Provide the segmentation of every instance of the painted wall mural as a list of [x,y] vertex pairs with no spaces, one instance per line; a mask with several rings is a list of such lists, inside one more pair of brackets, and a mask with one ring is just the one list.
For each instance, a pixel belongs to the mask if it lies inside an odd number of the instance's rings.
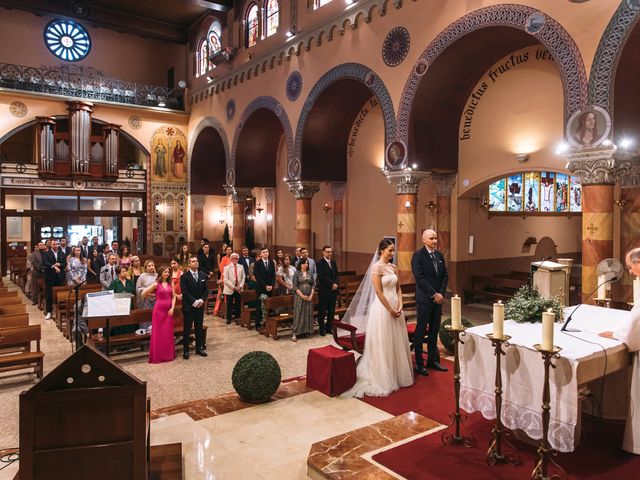
[[152,136],[151,145],[151,160],[152,174],[151,179],[155,182],[186,182],[187,142],[185,134],[179,129],[173,126],[164,126],[157,129]]

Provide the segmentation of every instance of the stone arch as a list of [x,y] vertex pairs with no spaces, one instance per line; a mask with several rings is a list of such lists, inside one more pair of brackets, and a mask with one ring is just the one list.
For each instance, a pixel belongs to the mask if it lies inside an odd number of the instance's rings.
[[[247,122],[254,114],[260,110],[267,110],[273,113],[280,123],[286,144],[287,152],[287,164],[289,164],[293,155],[294,147],[294,142],[291,124],[287,114],[281,103],[273,97],[269,96],[261,96],[254,99],[244,110],[239,120],[234,136],[232,147],[231,160],[233,174],[234,184],[237,178],[236,170],[239,145],[239,139]],[[248,185],[240,185],[245,187]],[[249,185],[252,187],[257,185]]]
[[621,55],[630,34],[640,17],[640,9],[630,8],[628,2],[623,0],[610,21],[601,38],[595,54],[590,73],[588,97],[590,105],[597,105],[607,110],[613,119],[613,106],[614,86],[618,64]]
[[356,80],[369,90],[377,99],[382,110],[385,133],[385,148],[392,141],[396,134],[395,112],[392,100],[387,88],[379,76],[371,69],[361,64],[355,63],[346,63],[337,66],[325,73],[314,85],[306,99],[297,124],[294,155],[289,160],[287,172],[289,179],[298,180],[303,177],[303,163],[302,154],[305,125],[316,101],[328,87],[341,80]]
[[[585,106],[587,101],[587,81],[586,72],[580,51],[571,36],[558,22],[546,14],[529,6],[508,4],[491,6],[471,12],[450,25],[436,37],[422,53],[416,62],[405,85],[401,98],[398,114],[398,139],[409,143],[410,117],[418,87],[423,80],[429,78],[429,67],[450,47],[467,35],[491,27],[507,30],[511,29],[518,30],[533,37],[548,49],[554,58],[562,81],[564,96],[564,111],[565,121],[572,114]],[[526,32],[525,25],[530,16],[536,13],[544,15],[545,22],[541,29],[533,35]],[[426,65],[427,70],[419,73],[419,64]]]
[[205,128],[210,127],[216,130],[220,137],[224,148],[227,184],[233,184],[233,177],[231,183],[229,183],[230,172],[233,172],[233,166],[229,152],[229,148],[227,136],[221,122],[216,117],[205,117],[196,126],[189,140],[187,174],[187,182],[189,186],[189,193],[191,183],[192,165],[191,165],[194,146],[199,135]]

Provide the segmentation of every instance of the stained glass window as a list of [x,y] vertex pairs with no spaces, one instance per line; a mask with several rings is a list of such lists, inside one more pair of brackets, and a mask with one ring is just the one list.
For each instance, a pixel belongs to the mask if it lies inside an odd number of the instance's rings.
[[208,44],[206,39],[202,39],[200,43],[198,51],[198,55],[197,76],[200,76],[206,74],[208,70],[209,64],[208,56],[209,56]]
[[266,9],[266,37],[270,36],[276,33],[279,23],[279,4],[278,0],[267,0]]
[[212,55],[217,53],[221,51],[222,47],[221,43],[222,33],[220,23],[216,22],[213,22],[210,28],[207,36],[209,44],[210,54]]
[[54,55],[63,60],[73,62],[81,60],[87,56],[91,47],[91,41],[87,31],[83,26],[71,20],[53,20],[45,27],[44,36],[45,43],[47,47]]
[[489,185],[489,211],[495,211],[502,212],[506,211],[506,179],[503,178]]
[[[579,178],[561,173],[549,172],[526,172],[511,175],[490,184],[488,190],[489,197],[488,202],[488,210],[492,212],[525,212],[558,213],[581,212],[581,202],[582,192]],[[483,204],[486,204],[483,196]]]
[[525,173],[524,190],[524,207],[525,211],[534,212],[539,211],[540,205],[540,172],[529,172]]
[[246,43],[247,47],[251,47],[255,45],[258,40],[259,29],[258,18],[258,7],[256,4],[252,4],[249,8],[247,14],[246,21],[247,39]]

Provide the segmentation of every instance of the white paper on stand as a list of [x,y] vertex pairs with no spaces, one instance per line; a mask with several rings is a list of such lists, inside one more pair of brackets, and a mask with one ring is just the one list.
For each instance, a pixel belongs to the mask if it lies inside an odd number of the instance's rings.
[[131,299],[132,295],[128,294],[115,294],[116,312],[117,316],[125,316],[130,314],[131,304]]
[[113,291],[106,291],[87,293],[86,297],[88,308],[88,317],[112,316],[116,314],[116,304]]

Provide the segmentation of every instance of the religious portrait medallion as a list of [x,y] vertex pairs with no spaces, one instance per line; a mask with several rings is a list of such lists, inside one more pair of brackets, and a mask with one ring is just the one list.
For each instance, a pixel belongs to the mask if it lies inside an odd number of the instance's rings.
[[388,169],[395,170],[403,169],[405,164],[407,151],[406,146],[403,141],[397,140],[388,145],[386,153],[385,162]]
[[298,99],[302,90],[302,74],[298,71],[293,71],[289,76],[287,80],[286,87],[286,95],[288,100],[292,102]]
[[546,18],[544,14],[540,12],[535,12],[526,19],[524,28],[527,33],[534,35],[540,32],[544,26],[546,21]]
[[569,144],[576,148],[592,148],[598,146],[608,137],[611,130],[611,121],[607,111],[598,106],[590,106],[582,110],[576,112],[568,119],[566,130],[566,138]]

